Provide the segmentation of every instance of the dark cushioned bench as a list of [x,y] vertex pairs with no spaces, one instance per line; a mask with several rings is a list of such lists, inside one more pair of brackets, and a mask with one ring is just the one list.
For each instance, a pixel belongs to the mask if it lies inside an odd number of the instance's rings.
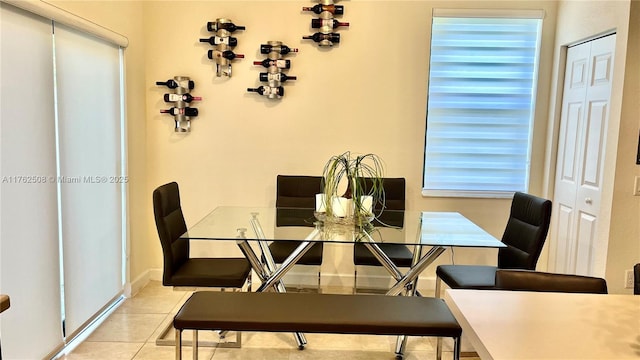
[[443,300],[434,298],[373,295],[354,295],[298,293],[213,292],[209,291],[201,291],[193,294],[185,303],[174,318],[173,323],[176,333],[176,359],[182,359],[182,330],[195,330],[193,346],[194,359],[197,359],[197,330],[216,330],[286,332],[391,335],[450,337],[454,339],[454,359],[459,359],[461,328]]

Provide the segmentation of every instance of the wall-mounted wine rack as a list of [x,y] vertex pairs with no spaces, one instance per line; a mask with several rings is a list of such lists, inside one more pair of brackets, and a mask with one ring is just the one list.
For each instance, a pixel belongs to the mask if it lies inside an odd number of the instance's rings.
[[253,64],[262,66],[267,68],[267,72],[261,72],[259,75],[259,81],[268,83],[255,88],[247,88],[247,91],[254,92],[272,99],[280,99],[284,94],[284,88],[282,84],[289,80],[296,80],[297,76],[291,76],[284,73],[282,71],[290,68],[291,64],[290,60],[281,58],[289,54],[298,52],[298,48],[291,48],[278,41],[268,41],[267,44],[261,44],[260,49],[260,54],[267,54],[267,58],[261,61],[254,61]]
[[245,26],[239,26],[234,24],[230,19],[219,18],[215,21],[207,23],[207,30],[216,34],[210,38],[200,39],[200,42],[205,42],[215,47],[208,51],[207,57],[214,61],[216,66],[216,77],[224,76],[231,77],[232,73],[232,68],[231,61],[238,58],[244,58],[244,55],[234,53],[231,49],[237,45],[237,38],[231,36],[231,34],[238,30],[245,30]]
[[340,34],[335,32],[337,28],[350,26],[348,22],[341,22],[335,19],[335,15],[344,15],[344,6],[340,5],[335,5],[333,0],[319,0],[320,3],[311,7],[303,7],[302,11],[310,11],[320,16],[311,20],[311,29],[317,29],[317,32],[311,35],[301,37],[304,39],[314,40],[320,47],[330,47],[340,42]]
[[164,94],[164,101],[168,103],[174,103],[172,108],[164,110],[160,110],[160,113],[167,113],[174,116],[175,125],[174,132],[191,132],[191,118],[198,116],[198,109],[190,106],[190,102],[202,100],[202,97],[195,97],[190,94],[190,91],[195,88],[195,83],[189,77],[183,76],[175,76],[175,77],[164,82],[160,81],[155,83],[158,85],[163,85],[174,91],[174,93],[168,93]]

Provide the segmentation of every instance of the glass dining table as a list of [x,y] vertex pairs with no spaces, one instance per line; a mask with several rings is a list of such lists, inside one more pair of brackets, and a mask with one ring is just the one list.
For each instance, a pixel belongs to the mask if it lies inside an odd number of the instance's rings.
[[[316,242],[333,243],[363,243],[397,282],[387,290],[386,295],[418,295],[416,284],[419,275],[449,247],[498,248],[506,245],[459,213],[455,212],[392,211],[388,209],[376,214],[375,218],[358,225],[342,219],[328,219],[311,209],[219,206],[188,230],[181,238],[193,240],[231,240],[236,242],[261,282],[257,292],[272,290],[286,292],[282,278]],[[404,274],[379,247],[381,243],[404,245],[414,249],[412,265]],[[268,246],[271,241],[296,241],[300,243],[284,262],[278,266],[274,261]],[[402,358],[407,338],[399,338],[396,348],[396,355]],[[295,336],[299,349],[303,348],[307,341],[302,334],[296,332]],[[250,243],[257,244],[260,256],[256,252]]]

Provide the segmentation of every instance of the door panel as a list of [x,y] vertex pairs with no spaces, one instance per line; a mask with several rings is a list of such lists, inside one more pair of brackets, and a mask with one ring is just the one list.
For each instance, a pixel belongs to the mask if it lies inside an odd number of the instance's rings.
[[559,240],[558,244],[556,268],[556,272],[566,272],[568,268],[572,268],[574,265],[574,260],[570,257],[574,253],[571,249],[575,246],[572,242],[573,237],[571,232],[573,228],[571,225],[573,222],[573,214],[574,216],[573,208],[560,204],[558,207],[558,231],[557,236]]
[[584,155],[582,183],[583,186],[589,186],[600,189],[600,172],[602,168],[602,164],[603,156],[602,152],[604,145],[604,128],[606,119],[607,107],[607,102],[595,102],[590,105],[589,115],[586,126],[587,130],[586,141],[584,148],[585,156]]
[[575,259],[575,272],[579,274],[589,274],[592,272],[593,254],[594,240],[597,223],[597,218],[593,214],[581,213],[578,219],[579,220],[576,246],[577,244]]

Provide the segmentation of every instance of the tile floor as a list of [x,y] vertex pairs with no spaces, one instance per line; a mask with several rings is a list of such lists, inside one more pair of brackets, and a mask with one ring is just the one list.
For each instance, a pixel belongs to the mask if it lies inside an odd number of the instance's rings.
[[[97,359],[124,360],[152,360],[175,359],[175,351],[173,346],[156,346],[155,340],[191,293],[183,291],[175,291],[171,288],[163,287],[160,282],[152,281],[135,296],[125,300],[91,335],[62,359],[73,360]],[[293,335],[286,333],[265,333],[243,332],[242,337],[242,348],[223,348],[199,347],[199,360],[246,359],[254,360],[269,359],[299,360],[304,359],[358,359],[367,360],[384,359],[389,360],[394,359],[395,337],[385,336],[314,334],[305,334],[308,344],[303,351],[298,350]],[[413,337],[409,339],[404,359],[435,359],[435,338],[425,338]],[[452,359],[452,353],[448,340],[445,340],[443,359]],[[183,347],[183,359],[191,359],[192,355],[190,347]],[[217,339],[214,333],[201,334],[201,339],[210,340]],[[352,289],[323,289],[324,292],[344,292]],[[191,335],[186,331],[182,338],[191,340]],[[231,341],[235,340],[235,336],[230,334],[226,337]],[[465,357],[464,360],[477,360],[477,358]]]

